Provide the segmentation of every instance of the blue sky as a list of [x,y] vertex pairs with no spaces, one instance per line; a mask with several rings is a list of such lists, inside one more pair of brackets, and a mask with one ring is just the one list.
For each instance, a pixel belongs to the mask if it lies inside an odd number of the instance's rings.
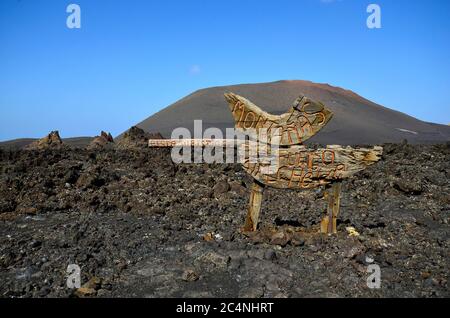
[[[150,115],[197,89],[221,85],[275,81],[282,79],[304,79],[343,87],[383,105],[431,122],[450,124],[450,1],[410,0],[297,0],[293,1],[243,0],[141,0],[1,0],[0,8],[0,140],[24,137],[40,137],[55,129],[59,129],[62,137],[97,135],[103,129],[116,135]],[[366,8],[371,2],[381,6],[382,29],[368,29]],[[81,6],[81,29],[68,29],[66,8],[71,2]]]

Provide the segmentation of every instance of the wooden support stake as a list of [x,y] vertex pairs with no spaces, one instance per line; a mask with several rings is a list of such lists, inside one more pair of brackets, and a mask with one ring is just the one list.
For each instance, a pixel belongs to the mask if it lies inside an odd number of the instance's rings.
[[340,203],[341,182],[336,182],[338,183],[333,183],[331,188],[328,193],[328,197],[327,214],[322,220],[321,225],[321,233],[335,234],[337,231],[336,224],[337,226],[337,217],[339,213]]
[[338,182],[332,185],[334,199],[333,210],[333,219],[332,217],[333,222],[332,233],[337,233],[337,227],[336,229],[337,223],[337,218],[339,214],[340,208],[340,200],[341,186],[341,182]]
[[243,230],[249,232],[256,231],[257,226],[261,207],[262,199],[263,195],[264,185],[255,180],[254,181],[251,191],[250,198],[247,215],[245,223]]
[[333,214],[335,197],[334,196],[334,191],[333,187],[330,191],[328,199],[327,214],[328,221],[327,228],[327,233],[329,234],[333,233],[333,225],[334,221]]

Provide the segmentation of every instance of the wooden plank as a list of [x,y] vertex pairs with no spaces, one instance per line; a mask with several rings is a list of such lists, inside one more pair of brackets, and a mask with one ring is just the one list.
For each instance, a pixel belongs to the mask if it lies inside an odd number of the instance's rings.
[[[246,133],[250,132],[254,130],[257,140],[263,141],[271,144],[288,145],[294,145],[302,143],[311,137],[323,128],[328,123],[332,116],[332,112],[322,104],[304,96],[299,96],[287,113],[280,115],[273,115],[266,112],[245,98],[236,94],[230,93],[226,93],[225,97],[229,104],[230,109],[235,120],[235,127]],[[268,135],[268,140],[261,137],[262,132]]]
[[233,139],[149,139],[148,142],[149,147],[183,147],[187,146],[196,147],[234,147],[236,143]]
[[278,163],[272,173],[266,173],[272,164],[262,158],[255,158],[251,157],[249,149],[245,149],[245,161],[243,165],[244,169],[258,181],[268,186],[285,189],[304,189],[313,188],[331,183],[331,182],[344,179],[364,169],[368,166],[378,161],[381,157],[382,151],[382,147],[364,148],[355,149],[351,147],[333,146],[328,146],[325,148],[313,149],[309,149],[303,146],[292,146],[288,148],[279,149],[278,159]]

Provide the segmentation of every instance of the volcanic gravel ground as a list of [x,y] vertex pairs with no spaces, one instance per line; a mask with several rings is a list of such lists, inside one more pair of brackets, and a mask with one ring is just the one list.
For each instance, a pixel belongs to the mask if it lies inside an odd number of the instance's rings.
[[[449,297],[448,279],[449,271],[450,145],[421,146],[401,145],[385,145],[383,160],[354,176],[344,181],[337,235],[328,236],[317,233],[326,205],[323,189],[296,191],[268,189],[265,193],[259,229],[256,233],[244,235],[239,231],[245,217],[251,180],[238,164],[172,164],[169,149],[145,149],[141,151],[107,150],[91,151],[86,150],[0,151],[0,296],[5,297],[179,297]],[[370,289],[367,284],[368,257],[381,269],[381,289]],[[80,265],[82,289],[69,289],[66,285],[68,264]],[[346,228],[353,226],[360,236],[350,236]]]

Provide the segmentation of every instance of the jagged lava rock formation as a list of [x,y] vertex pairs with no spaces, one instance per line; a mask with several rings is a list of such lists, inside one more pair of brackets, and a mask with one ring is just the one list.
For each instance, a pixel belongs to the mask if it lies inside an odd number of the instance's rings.
[[29,150],[44,149],[59,149],[63,148],[64,144],[60,136],[58,131],[52,131],[45,137],[35,141],[25,147],[25,149]]
[[147,133],[142,129],[136,126],[132,126],[127,132],[126,131],[116,144],[119,149],[140,149],[148,147],[148,139],[163,139],[162,135],[159,133]]
[[111,134],[104,131],[103,132],[102,130],[100,135],[95,137],[93,141],[88,145],[87,149],[93,149],[110,148],[114,147],[114,140]]

